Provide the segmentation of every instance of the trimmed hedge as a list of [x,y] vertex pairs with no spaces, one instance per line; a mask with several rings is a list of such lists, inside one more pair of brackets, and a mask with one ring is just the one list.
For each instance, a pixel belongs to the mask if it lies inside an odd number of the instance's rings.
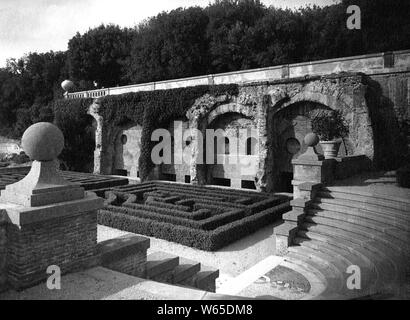
[[171,215],[153,207],[146,207],[143,209],[135,209],[131,208],[134,204],[128,204],[124,207],[108,206],[104,210],[115,212],[120,212],[131,216],[154,220],[162,222],[171,223],[188,227],[196,229],[207,230],[212,230],[225,224],[240,219],[245,216],[242,210],[231,211],[202,220],[198,221]]
[[107,226],[134,233],[141,234],[179,243],[191,247],[208,251],[215,251],[235,241],[256,231],[262,227],[282,218],[282,214],[290,210],[289,201],[273,208],[268,209],[250,216],[224,225],[214,230],[210,231],[201,230],[154,220],[132,216],[118,212],[113,212],[105,210],[100,210],[98,217],[98,223]]

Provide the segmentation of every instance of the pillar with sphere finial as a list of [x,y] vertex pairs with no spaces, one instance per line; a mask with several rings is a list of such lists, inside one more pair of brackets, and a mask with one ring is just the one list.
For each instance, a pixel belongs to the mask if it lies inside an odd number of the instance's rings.
[[74,87],[74,83],[70,80],[64,80],[61,84],[61,86],[64,91],[64,97],[67,98],[68,98],[68,95],[69,91],[73,89]]
[[315,198],[317,191],[321,188],[323,183],[327,183],[332,182],[335,163],[335,159],[325,159],[323,155],[317,153],[315,149],[319,142],[318,135],[311,133],[304,138],[304,142],[307,147],[306,152],[292,161],[294,168],[294,175],[292,183],[294,188],[293,197],[295,198],[291,202],[292,210],[284,214],[282,218],[284,223],[279,226],[274,228],[275,242],[275,255],[286,255],[288,252],[288,248],[294,244],[293,242],[303,221],[311,201]]
[[22,145],[25,152],[34,161],[29,174],[19,182],[7,186],[5,190],[1,191],[0,202],[0,213],[5,213],[8,221],[7,232],[7,283],[14,289],[23,289],[43,281],[48,277],[47,268],[52,265],[58,266],[62,273],[77,271],[94,266],[98,264],[97,245],[97,210],[102,208],[103,200],[91,192],[85,192],[81,186],[67,181],[60,175],[56,165],[56,160],[64,147],[64,137],[59,128],[50,123],[43,122],[35,124],[26,130],[22,138]]
[[335,163],[332,159],[325,159],[324,156],[318,153],[315,148],[319,144],[319,139],[317,135],[313,133],[309,133],[304,139],[307,149],[305,153],[301,155],[296,159],[292,160],[292,164],[294,168],[294,175],[292,183],[294,187],[294,199],[299,198],[300,194],[299,185],[306,183],[328,183],[333,181],[333,174]]

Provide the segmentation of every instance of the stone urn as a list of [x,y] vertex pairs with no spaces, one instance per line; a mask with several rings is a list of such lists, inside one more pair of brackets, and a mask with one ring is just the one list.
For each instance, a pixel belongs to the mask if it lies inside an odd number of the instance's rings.
[[331,141],[320,141],[320,144],[322,148],[324,155],[325,159],[333,159],[337,157],[338,155],[341,143],[341,140],[333,140]]

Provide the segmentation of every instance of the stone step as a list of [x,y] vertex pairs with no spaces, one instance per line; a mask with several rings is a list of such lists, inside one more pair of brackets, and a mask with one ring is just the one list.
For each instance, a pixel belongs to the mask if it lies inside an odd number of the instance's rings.
[[194,287],[204,291],[215,292],[216,290],[216,280],[219,276],[219,270],[208,266],[201,265],[200,271],[196,274],[190,277],[179,282],[179,284],[190,287]]
[[383,210],[380,208],[374,210],[370,208],[362,208],[358,206],[356,207],[354,202],[350,203],[344,200],[338,200],[322,198],[317,198],[310,204],[310,208],[332,211],[340,212],[350,214],[359,215],[365,217],[371,217],[376,215],[387,216],[391,218],[394,223],[399,223],[401,222],[407,224],[410,222],[409,216],[402,212],[391,212],[387,210]]
[[311,240],[304,238],[300,238],[298,237],[294,239],[294,242],[304,248],[308,248],[317,252],[321,252],[327,256],[331,261],[335,261],[340,271],[344,274],[346,280],[348,275],[346,274],[348,267],[353,266],[359,266],[362,274],[363,287],[367,288],[371,288],[374,284],[375,280],[378,279],[378,275],[379,269],[373,263],[369,263],[369,259],[363,257],[363,255],[359,253],[349,251],[348,249],[344,249],[337,247],[331,245],[325,242],[315,240]]
[[389,226],[410,232],[410,225],[404,220],[375,213],[371,215],[367,214],[364,214],[359,211],[353,210],[346,210],[346,212],[333,211],[324,209],[327,205],[314,205],[315,209],[309,209],[307,214],[315,215],[328,218],[331,218],[343,221],[352,222],[352,223],[366,225],[370,223],[375,224],[381,226]]
[[319,193],[328,198],[330,192],[331,194],[331,198],[335,198],[352,200],[362,202],[373,203],[380,206],[387,206],[388,207],[406,211],[410,211],[410,199],[402,197],[397,197],[393,195],[389,195],[374,193],[367,192],[349,187],[341,187],[329,186],[323,188]]
[[389,292],[393,288],[395,283],[403,283],[399,276],[401,272],[398,267],[397,260],[395,260],[374,247],[380,244],[368,243],[366,246],[358,245],[348,240],[334,236],[330,237],[313,231],[299,231],[298,234],[299,237],[307,240],[305,245],[315,246],[314,242],[317,242],[316,247],[328,247],[330,251],[334,251],[342,254],[348,256],[349,261],[350,260],[360,267],[365,266],[365,272],[376,270],[377,272],[377,281],[373,287],[376,290],[384,292]]
[[370,241],[375,240],[379,247],[377,249],[383,253],[392,251],[402,254],[407,253],[401,246],[370,234],[364,234],[356,228],[354,230],[350,230],[329,226],[321,224],[317,224],[306,222],[301,225],[301,229],[304,230],[313,231],[324,234],[331,237],[336,236],[346,239],[355,243],[362,246],[366,246]]
[[335,259],[334,255],[329,255],[323,252],[310,248],[306,246],[294,246],[289,248],[289,252],[297,253],[305,256],[309,259],[314,261],[318,265],[329,270],[334,276],[343,280],[343,282],[345,277],[344,274],[344,270],[345,270],[343,261]]
[[399,271],[396,262],[403,256],[399,253],[386,246],[382,243],[371,240],[359,241],[357,237],[346,232],[336,232],[330,228],[328,228],[321,226],[323,227],[311,227],[310,230],[300,230],[298,235],[305,238],[318,240],[323,242],[327,242],[343,249],[347,249],[353,253],[360,253],[364,259],[367,259],[369,264],[380,262],[384,264],[388,264],[388,270],[393,270],[396,275]]
[[382,214],[388,214],[393,216],[397,216],[406,220],[410,222],[410,211],[406,210],[401,210],[390,207],[382,206],[376,204],[368,203],[357,201],[346,199],[337,199],[322,197],[316,197],[314,202],[346,207],[350,209],[351,208],[365,210],[369,212],[374,212]]
[[287,261],[304,266],[308,265],[311,269],[315,269],[317,274],[322,274],[323,279],[326,284],[325,292],[340,292],[342,289],[344,284],[343,277],[337,272],[336,272],[321,260],[316,257],[311,257],[306,255],[302,252],[298,252],[294,250],[288,253],[285,258]]
[[173,282],[174,284],[179,283],[197,274],[201,269],[201,264],[198,262],[183,258],[180,257],[179,261],[179,265],[173,270]]
[[[341,260],[335,259],[335,255],[331,253],[329,254],[304,246],[289,247],[289,251],[293,253],[297,253],[300,255],[307,256],[310,260],[308,261],[313,261],[317,264],[316,267],[320,266],[331,273],[331,279],[327,278],[328,286],[325,291],[325,295],[334,294],[341,294],[347,297],[362,295],[373,293],[372,285],[377,278],[377,272],[368,270],[361,270],[361,290],[356,292],[352,292],[347,285],[350,274],[346,272],[349,265],[345,265]],[[318,269],[321,271],[324,269]]]
[[408,246],[410,238],[410,233],[400,229],[390,226],[385,226],[368,220],[362,221],[345,221],[337,219],[336,215],[329,217],[325,217],[317,215],[312,212],[308,211],[308,215],[304,217],[306,221],[317,224],[321,224],[366,235],[371,238],[376,238],[382,241],[395,243],[399,246]]
[[[148,255],[147,260],[145,264],[145,277],[143,278],[150,279],[154,279],[156,276],[158,282],[162,282],[159,280],[167,280],[165,279],[159,279],[158,276],[173,270],[178,266],[179,262],[179,257],[167,253],[161,252],[155,252]],[[168,281],[163,281],[166,282]]]

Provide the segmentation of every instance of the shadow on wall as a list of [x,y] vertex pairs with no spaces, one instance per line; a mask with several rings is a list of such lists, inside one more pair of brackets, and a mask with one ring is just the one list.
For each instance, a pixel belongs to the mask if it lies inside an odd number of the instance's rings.
[[369,106],[369,113],[372,124],[372,128],[374,137],[374,152],[373,169],[382,170],[389,170],[396,169],[408,160],[409,150],[407,143],[407,138],[405,132],[407,123],[398,119],[393,101],[387,97],[383,95],[383,89],[378,82],[366,76],[366,83],[369,87],[365,96],[367,105]]

